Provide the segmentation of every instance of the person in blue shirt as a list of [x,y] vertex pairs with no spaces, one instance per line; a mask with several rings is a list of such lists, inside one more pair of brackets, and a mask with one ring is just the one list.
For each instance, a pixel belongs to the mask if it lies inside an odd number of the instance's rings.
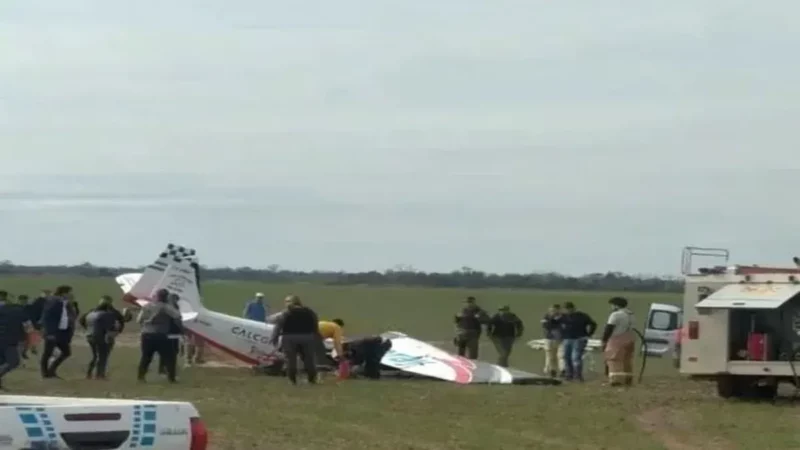
[[264,300],[264,294],[259,292],[255,294],[254,299],[248,302],[245,307],[243,313],[243,317],[249,320],[262,322],[266,322],[268,314],[268,308]]

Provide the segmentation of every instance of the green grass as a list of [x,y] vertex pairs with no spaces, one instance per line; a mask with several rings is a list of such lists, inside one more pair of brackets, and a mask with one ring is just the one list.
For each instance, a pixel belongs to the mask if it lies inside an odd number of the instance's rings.
[[[87,353],[80,347],[62,370],[67,381],[44,381],[37,378],[33,362],[8,377],[7,384],[18,392],[36,394],[173,399],[193,401],[211,429],[214,449],[345,449],[349,450],[594,449],[784,449],[800,447],[800,434],[796,428],[797,414],[789,404],[772,405],[721,401],[714,396],[711,385],[681,379],[667,361],[650,359],[644,383],[624,392],[603,387],[598,377],[588,383],[549,387],[458,386],[440,382],[384,380],[379,382],[352,380],[340,384],[329,378],[323,385],[290,387],[283,379],[254,376],[243,370],[198,368],[181,370],[181,384],[172,387],[154,375],[146,386],[134,383],[134,370],[138,357],[137,349],[120,347],[112,357],[112,379],[104,383],[80,379]],[[607,293],[482,290],[346,287],[210,282],[204,286],[205,303],[212,309],[239,314],[244,301],[256,291],[265,291],[274,309],[288,292],[299,294],[324,317],[343,317],[351,334],[399,330],[427,340],[448,341],[452,336],[452,316],[466,295],[475,294],[482,305],[490,310],[507,303],[528,323],[526,338],[539,338],[538,320],[549,304],[570,300],[601,322],[608,315]],[[102,293],[118,294],[112,279],[0,278],[0,288],[13,292],[35,294],[39,289],[65,283],[73,285],[84,307],[90,307]],[[650,302],[676,303],[678,296],[627,293],[641,323]],[[512,366],[539,372],[543,355],[520,345],[512,356]],[[495,359],[490,345],[482,345],[482,359]]]

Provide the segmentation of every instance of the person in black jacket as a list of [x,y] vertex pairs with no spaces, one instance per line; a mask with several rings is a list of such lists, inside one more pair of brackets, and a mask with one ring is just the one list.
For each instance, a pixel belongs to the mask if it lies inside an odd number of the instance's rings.
[[382,357],[391,349],[392,345],[391,340],[378,336],[369,336],[350,341],[346,346],[346,354],[347,358],[353,367],[362,366],[362,373],[366,378],[373,379],[381,379],[381,374],[380,370]]
[[52,295],[52,291],[48,290],[43,290],[31,303],[30,313],[32,318],[32,322],[34,329],[38,331],[41,330],[41,321],[44,307],[48,300]]
[[4,291],[0,291],[0,391],[4,390],[2,380],[4,376],[19,366],[20,346],[27,338],[26,334],[30,332],[32,328],[30,322],[27,318],[21,305],[10,303],[8,293]]
[[[43,290],[41,294],[28,304],[27,311],[30,318],[33,329],[36,333],[41,334],[41,322],[43,310],[47,300],[51,295],[51,290]],[[27,348],[34,355],[38,354],[38,349],[35,343],[32,342]]]
[[[184,332],[182,321],[183,320],[171,318],[168,337],[170,346],[170,358],[165,358],[159,355],[159,374],[164,375],[169,372],[167,365],[168,361],[173,361],[176,365],[175,370],[177,370],[177,359],[180,354],[181,339]],[[179,311],[179,303],[180,296],[175,293],[171,293],[168,300],[170,305]]]
[[481,307],[477,305],[475,297],[470,296],[466,300],[465,305],[459,313],[455,315],[454,321],[456,326],[456,335],[454,342],[457,348],[457,352],[459,356],[463,357],[465,356],[473,360],[478,358],[480,337],[482,333],[483,324],[488,321],[488,314]]
[[[40,361],[41,374],[43,378],[58,378],[56,371],[61,364],[71,356],[71,341],[74,334],[77,315],[77,311],[74,307],[73,292],[72,287],[64,285],[57,288],[53,296],[48,299],[44,307],[41,321],[45,344]],[[60,353],[51,364],[50,360],[56,348]]]
[[295,294],[287,297],[288,303],[288,309],[280,318],[274,329],[270,342],[273,346],[277,346],[280,337],[281,349],[285,356],[286,372],[291,384],[297,384],[297,364],[298,356],[302,355],[303,362],[309,383],[316,383],[318,374],[315,353],[317,341],[319,337],[319,322],[317,314],[311,309],[303,305],[299,298]]
[[110,356],[112,344],[116,335],[119,331],[122,325],[122,321],[113,313],[109,298],[104,297],[98,307],[92,309],[80,318],[79,322],[86,331],[86,338],[92,353],[92,358],[88,366],[87,373],[87,378],[106,379],[107,365]]
[[565,379],[583,381],[583,366],[582,362],[588,339],[593,335],[597,328],[597,323],[587,314],[581,311],[576,310],[575,305],[571,302],[565,302],[564,307],[565,313],[562,317],[562,330],[564,353],[564,357]]
[[524,332],[524,325],[522,321],[516,314],[511,311],[509,306],[503,306],[499,310],[488,322],[487,327],[487,334],[491,339],[494,344],[498,354],[498,365],[502,367],[508,367],[510,354],[517,339],[521,337]]

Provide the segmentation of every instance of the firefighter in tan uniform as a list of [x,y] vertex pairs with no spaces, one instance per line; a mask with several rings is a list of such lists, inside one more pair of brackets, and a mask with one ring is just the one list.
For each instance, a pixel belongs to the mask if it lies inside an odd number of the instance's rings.
[[605,358],[608,370],[609,384],[612,386],[633,385],[633,358],[635,350],[635,333],[633,329],[633,314],[627,307],[628,301],[621,297],[614,297],[608,301],[612,308],[612,312],[609,316],[602,339]]

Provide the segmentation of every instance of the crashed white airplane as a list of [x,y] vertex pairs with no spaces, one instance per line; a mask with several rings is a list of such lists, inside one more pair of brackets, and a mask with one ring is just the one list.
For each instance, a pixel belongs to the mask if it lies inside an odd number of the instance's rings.
[[[273,325],[211,311],[203,306],[200,295],[200,269],[195,250],[170,243],[153,263],[146,267],[143,273],[130,273],[117,276],[116,280],[124,293],[124,301],[141,307],[151,300],[157,290],[164,288],[180,296],[179,306],[185,329],[210,345],[241,361],[255,366],[274,357],[278,350],[269,343],[273,329]],[[388,332],[381,335],[384,339],[390,340],[392,345],[381,361],[383,368],[396,371],[463,384],[558,384],[557,380],[480,361],[475,361],[460,357],[399,332]]]

